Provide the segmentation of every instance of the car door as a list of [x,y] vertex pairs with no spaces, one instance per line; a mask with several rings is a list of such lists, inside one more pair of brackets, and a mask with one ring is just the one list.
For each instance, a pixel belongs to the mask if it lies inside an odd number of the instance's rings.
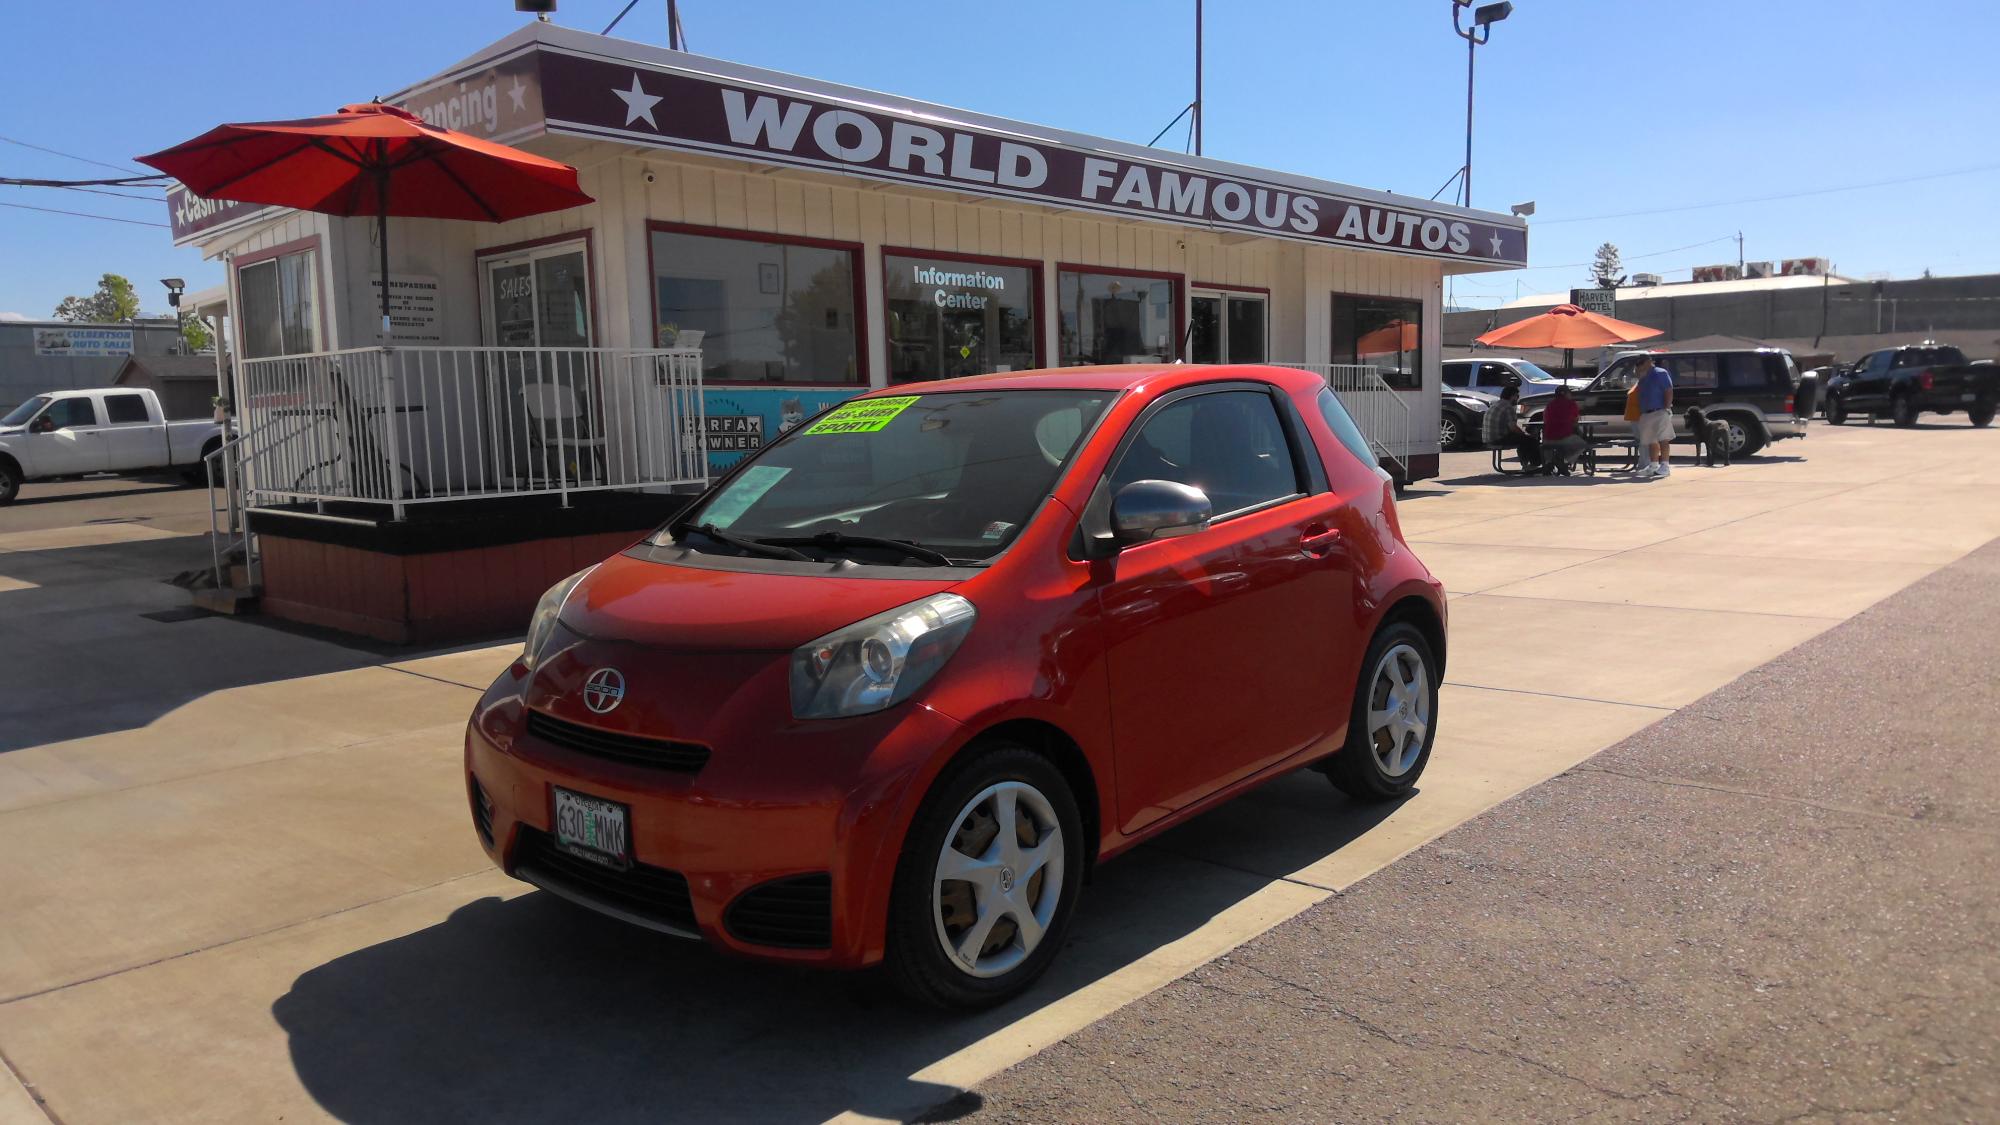
[[1891,349],[1868,354],[1857,367],[1848,384],[1846,399],[1850,410],[1873,411],[1880,409],[1886,402],[1892,364],[1896,353]]
[[1638,362],[1629,358],[1620,358],[1604,371],[1583,391],[1577,394],[1580,420],[1600,423],[1604,435],[1628,435],[1632,425],[1624,419],[1626,396]]
[[81,394],[55,399],[30,425],[29,440],[33,474],[40,477],[63,476],[102,471],[108,461],[101,426],[93,396]]
[[105,469],[109,471],[127,471],[164,466],[168,462],[164,426],[154,424],[143,395],[136,391],[106,391],[102,397],[102,408],[105,416],[102,434],[106,451]]
[[1332,723],[1334,647],[1346,637],[1339,622],[1350,614],[1352,568],[1336,527],[1340,499],[1323,487],[1324,472],[1313,473],[1297,416],[1264,385],[1236,383],[1194,388],[1163,400],[1139,420],[1101,485],[1104,512],[1117,489],[1140,479],[1167,479],[1204,489],[1216,511],[1210,527],[1188,535],[1132,544],[1096,564],[1111,692],[1120,829],[1131,832],[1323,739]]

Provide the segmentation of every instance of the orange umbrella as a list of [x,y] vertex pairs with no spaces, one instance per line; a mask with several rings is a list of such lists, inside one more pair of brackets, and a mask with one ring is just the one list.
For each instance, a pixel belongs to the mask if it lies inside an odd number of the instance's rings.
[[1362,335],[1356,342],[1356,352],[1362,355],[1376,355],[1415,351],[1419,345],[1419,324],[1399,319]]
[[1557,305],[1542,314],[1498,327],[1476,338],[1475,343],[1489,347],[1574,349],[1596,347],[1645,339],[1661,335],[1661,330],[1589,312],[1574,304]]

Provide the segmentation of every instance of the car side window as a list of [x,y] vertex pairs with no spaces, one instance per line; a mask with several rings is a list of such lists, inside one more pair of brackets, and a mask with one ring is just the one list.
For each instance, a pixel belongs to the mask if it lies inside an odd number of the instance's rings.
[[1380,464],[1365,436],[1334,392],[1330,388],[1321,391],[1317,399],[1317,404],[1323,418],[1330,429],[1342,444],[1366,465],[1374,466]]
[[104,401],[109,424],[145,423],[149,420],[143,396],[136,393],[115,393],[106,395]]
[[52,403],[43,416],[53,421],[55,428],[59,429],[97,425],[97,419],[93,402],[87,395],[70,398],[59,399]]
[[1865,374],[1875,375],[1885,373],[1889,368],[1893,353],[1884,351],[1870,354],[1863,362],[1862,369]]
[[1720,357],[1720,385],[1724,390],[1739,391],[1760,391],[1776,385],[1784,376],[1784,368],[1778,356],[1761,353],[1730,353]]
[[1592,385],[1590,389],[1604,391],[1625,391],[1628,387],[1636,364],[1630,360],[1621,359],[1603,372]]
[[1676,390],[1711,390],[1717,387],[1717,357],[1712,354],[1682,354],[1662,357],[1672,379]]
[[1480,387],[1504,387],[1518,380],[1518,375],[1504,365],[1488,362],[1480,365],[1479,383]]
[[1446,386],[1465,388],[1471,386],[1471,376],[1474,369],[1474,364],[1445,364],[1443,368],[1443,379]]
[[1244,390],[1199,394],[1171,403],[1150,418],[1125,451],[1110,477],[1112,492],[1138,480],[1157,479],[1192,485],[1208,495],[1216,518],[1302,492],[1283,427],[1268,393]]

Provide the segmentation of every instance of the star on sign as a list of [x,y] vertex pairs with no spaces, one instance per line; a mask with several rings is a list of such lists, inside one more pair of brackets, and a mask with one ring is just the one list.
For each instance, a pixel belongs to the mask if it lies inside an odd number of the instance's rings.
[[652,110],[664,97],[646,93],[641,85],[639,76],[634,71],[630,91],[613,88],[612,92],[626,104],[626,115],[624,124],[629,125],[642,119],[657,132],[659,127]]
[[1492,256],[1499,257],[1503,255],[1503,245],[1501,237],[1497,233],[1490,236],[1490,242],[1492,250]]
[[510,98],[513,110],[520,111],[525,111],[525,104],[524,100],[526,89],[517,75],[513,77],[512,82],[507,92]]

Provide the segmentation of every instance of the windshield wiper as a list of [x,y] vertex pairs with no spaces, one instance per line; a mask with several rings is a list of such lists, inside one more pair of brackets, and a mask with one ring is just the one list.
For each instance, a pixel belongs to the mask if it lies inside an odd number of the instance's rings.
[[687,528],[721,544],[736,548],[748,554],[797,561],[815,562],[811,557],[784,545],[789,541],[777,540],[763,540],[737,536],[724,532],[712,523],[691,525]]
[[943,554],[906,540],[863,535],[854,535],[828,531],[811,536],[791,537],[777,537],[759,540],[761,544],[773,547],[815,546],[825,550],[837,550],[854,547],[887,549],[899,552],[911,558],[936,566],[950,566],[961,565]]

